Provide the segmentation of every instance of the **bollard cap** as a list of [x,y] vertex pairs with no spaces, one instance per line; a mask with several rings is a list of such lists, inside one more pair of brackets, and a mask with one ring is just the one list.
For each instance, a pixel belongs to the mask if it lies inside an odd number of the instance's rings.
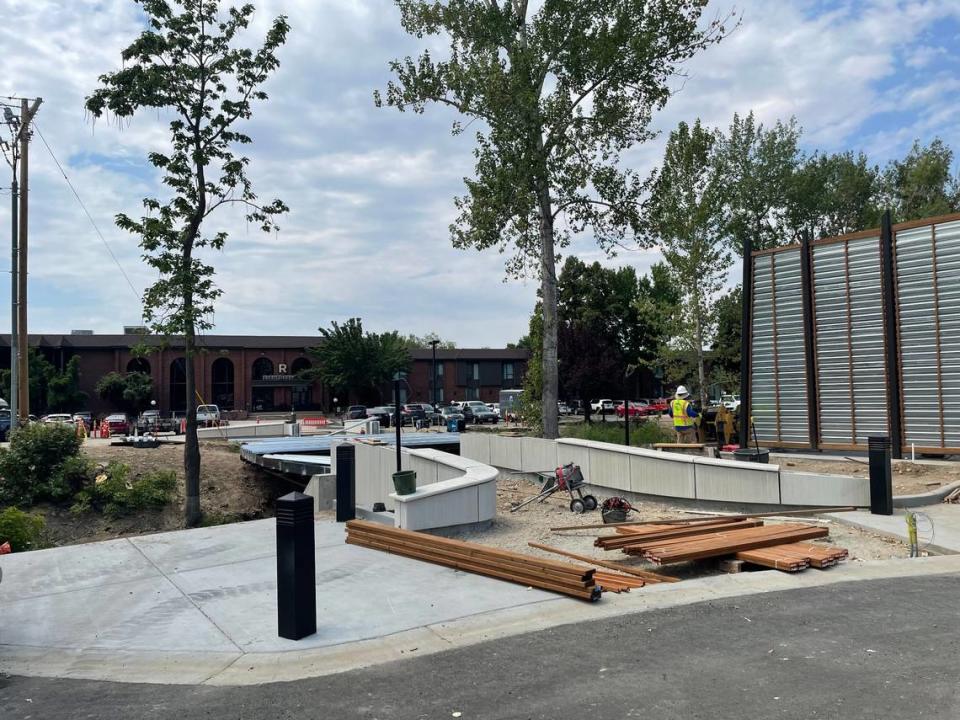
[[890,447],[891,441],[889,436],[870,436],[868,439],[868,447],[873,448],[882,449]]
[[295,503],[310,502],[312,503],[313,499],[312,497],[297,491],[295,491],[281,497],[277,501],[277,503]]

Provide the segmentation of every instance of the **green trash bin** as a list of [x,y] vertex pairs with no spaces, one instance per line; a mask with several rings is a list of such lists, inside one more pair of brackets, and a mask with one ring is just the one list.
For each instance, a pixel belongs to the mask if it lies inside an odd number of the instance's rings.
[[416,471],[410,470],[401,471],[393,473],[393,481],[396,493],[399,495],[406,495],[413,494],[416,490]]

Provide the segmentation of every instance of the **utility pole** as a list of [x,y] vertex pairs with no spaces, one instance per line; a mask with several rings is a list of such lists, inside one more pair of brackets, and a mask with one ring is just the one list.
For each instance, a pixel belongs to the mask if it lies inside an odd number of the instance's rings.
[[430,341],[430,343],[432,350],[432,379],[430,384],[431,388],[431,395],[430,402],[436,410],[437,400],[437,393],[436,350],[439,340],[435,339]]
[[18,187],[16,171],[16,143],[13,152],[11,191],[12,198],[11,203],[11,338],[10,368],[11,374],[9,402],[10,416],[10,432],[19,427],[19,348],[18,325]]
[[25,97],[21,102],[20,126],[18,136],[20,147],[19,226],[18,238],[17,281],[18,303],[17,310],[18,320],[17,329],[19,350],[18,365],[18,382],[19,388],[18,409],[21,419],[24,423],[29,414],[28,327],[27,320],[28,238],[29,170],[29,157],[30,125],[43,99],[37,97],[32,104]]

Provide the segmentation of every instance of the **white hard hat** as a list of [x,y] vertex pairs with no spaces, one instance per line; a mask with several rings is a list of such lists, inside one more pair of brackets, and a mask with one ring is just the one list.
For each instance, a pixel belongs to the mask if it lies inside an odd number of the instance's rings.
[[675,397],[682,398],[687,397],[689,394],[685,386],[681,385],[676,389]]

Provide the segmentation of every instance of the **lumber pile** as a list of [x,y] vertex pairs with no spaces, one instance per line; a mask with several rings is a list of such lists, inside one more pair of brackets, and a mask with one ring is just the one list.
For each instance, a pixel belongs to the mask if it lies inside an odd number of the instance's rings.
[[821,569],[832,566],[847,558],[849,552],[843,548],[804,543],[792,543],[740,552],[735,555],[736,559],[743,560],[750,563],[789,572],[794,572],[812,567]]
[[631,578],[610,573],[599,573],[593,568],[492,548],[478,544],[406,530],[368,521],[354,520],[346,522],[347,543],[413,558],[461,570],[551,591],[590,601],[598,600],[603,589],[619,592],[642,586],[645,581],[641,578]]

